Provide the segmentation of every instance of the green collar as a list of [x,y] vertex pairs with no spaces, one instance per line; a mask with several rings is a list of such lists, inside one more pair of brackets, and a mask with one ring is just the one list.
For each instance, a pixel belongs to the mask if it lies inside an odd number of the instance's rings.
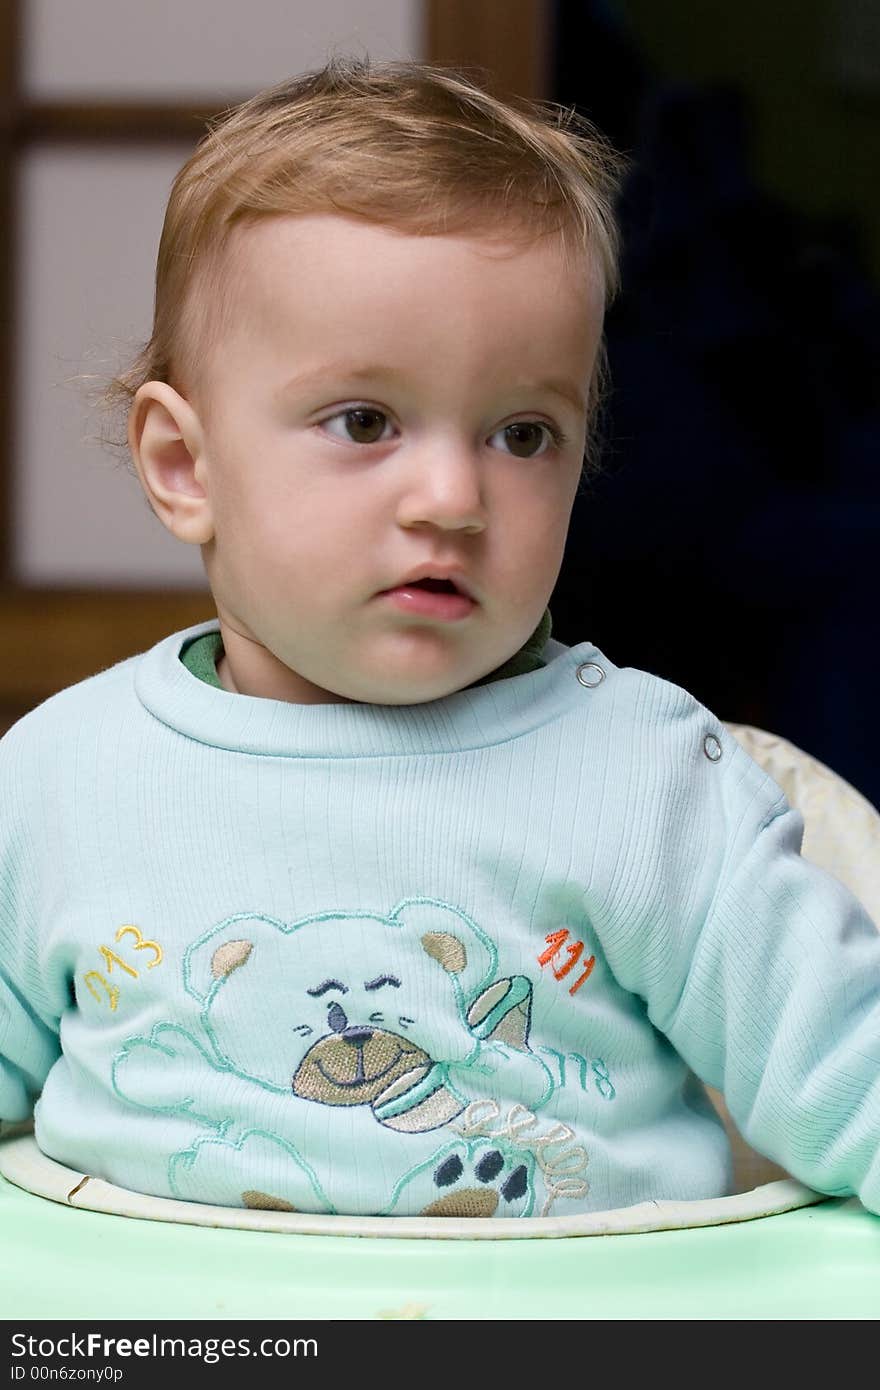
[[[473,683],[472,688],[540,669],[546,664],[543,653],[552,631],[552,621],[549,607],[544,613],[538,626],[523,646],[499,668]],[[216,664],[223,651],[222,637],[219,630],[213,630],[191,639],[180,652],[180,660],[194,676],[219,689],[223,689],[216,670]]]

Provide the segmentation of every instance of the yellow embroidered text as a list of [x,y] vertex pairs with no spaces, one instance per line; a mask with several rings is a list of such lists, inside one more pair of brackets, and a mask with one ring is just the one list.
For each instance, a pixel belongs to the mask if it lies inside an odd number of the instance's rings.
[[[120,997],[120,990],[118,986],[110,983],[100,971],[93,969],[84,974],[83,979],[92,996],[100,1003],[107,1002],[111,1011],[115,1011]],[[134,951],[151,950],[154,958],[146,962],[145,969],[151,969],[162,962],[165,953],[157,942],[144,938],[139,928],[132,924],[125,924],[118,929],[115,935],[116,943],[121,942],[128,934],[134,937]],[[141,972],[125,961],[114,949],[102,944],[98,949],[109,976],[116,967],[134,979],[138,979]],[[98,984],[103,988],[104,994],[98,992]]]

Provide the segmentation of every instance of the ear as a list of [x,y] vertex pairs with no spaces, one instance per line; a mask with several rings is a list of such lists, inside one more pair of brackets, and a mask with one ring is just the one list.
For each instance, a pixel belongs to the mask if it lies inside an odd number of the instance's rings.
[[237,913],[204,931],[183,953],[183,976],[185,989],[204,1007],[208,1007],[219,988],[223,986],[231,975],[246,965],[255,949],[259,959],[261,943],[275,940],[279,931],[286,936],[290,931],[289,925],[257,913]]
[[421,938],[422,947],[428,955],[439,962],[448,973],[457,974],[463,971],[467,963],[467,954],[463,943],[451,934],[444,932],[431,932],[424,934]]
[[151,506],[164,525],[179,539],[189,543],[202,545],[213,539],[213,521],[209,498],[204,486],[206,471],[203,434],[198,417],[187,401],[167,383],[152,381],[141,386],[133,400],[128,421],[128,441],[134,463],[142,486]]

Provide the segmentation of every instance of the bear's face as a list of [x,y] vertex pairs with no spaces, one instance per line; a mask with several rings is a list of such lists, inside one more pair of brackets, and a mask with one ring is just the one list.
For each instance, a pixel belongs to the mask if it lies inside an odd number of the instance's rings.
[[[370,1104],[404,1076],[424,1076],[431,1065],[431,1055],[420,1042],[428,1030],[404,1009],[416,1006],[418,991],[412,989],[414,962],[399,951],[395,953],[395,969],[382,969],[370,979],[359,979],[364,972],[350,972],[347,979],[317,970],[313,984],[306,984],[303,1011],[309,1018],[294,1025],[294,1034],[308,1046],[292,1078],[293,1091],[301,1097],[339,1105]],[[414,964],[420,970],[419,951]]]
[[[339,998],[330,997],[323,1026],[330,1028],[308,1050],[292,1080],[293,1090],[297,1096],[337,1105],[371,1104],[390,1088],[408,1077],[411,1081],[423,1079],[433,1062],[429,1054],[405,1034],[417,1021],[399,1013],[396,1021],[400,1031],[392,1031],[385,1025],[385,1015],[381,1009],[373,1009],[369,1015],[350,1011],[367,1008],[373,1001],[363,1002],[348,995],[347,986],[334,981],[331,987],[346,990]],[[364,989],[401,988],[400,979],[390,976],[379,977],[383,983],[365,982]],[[327,989],[328,981],[318,988]]]
[[225,934],[209,955],[213,984],[207,999],[206,1024],[217,1052],[234,1071],[278,1090],[335,1105],[371,1105],[380,1097],[408,1089],[426,1076],[435,1062],[462,1061],[474,1051],[474,1040],[464,1020],[464,1001],[454,982],[466,965],[467,953],[459,937],[446,932],[416,934],[379,917],[330,915],[284,930],[265,930],[265,923],[239,921],[236,928],[251,928],[249,936]]

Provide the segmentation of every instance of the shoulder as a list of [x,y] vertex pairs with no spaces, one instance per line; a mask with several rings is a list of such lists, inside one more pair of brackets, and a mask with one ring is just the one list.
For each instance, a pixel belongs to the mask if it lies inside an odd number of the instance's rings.
[[772,814],[786,802],[782,789],[737,739],[725,719],[684,688],[655,674],[633,667],[617,667],[601,650],[587,643],[571,649],[579,679],[585,684],[585,699],[577,705],[584,731],[591,730],[595,738],[610,747],[617,780],[624,779],[636,794],[671,797],[670,805],[686,806],[697,801],[720,810],[736,802],[763,806],[765,814]]
[[4,745],[8,741],[18,742],[40,736],[56,726],[64,726],[90,712],[98,710],[131,690],[135,669],[143,654],[128,658],[98,673],[64,688],[40,703],[14,723],[2,739]]
[[88,755],[89,745],[96,747],[111,734],[113,725],[134,714],[134,677],[141,653],[61,690],[32,709],[12,725],[0,740],[0,779],[9,791],[10,778],[21,794],[45,796],[46,787],[60,784],[65,766]]
[[718,736],[723,723],[685,689],[661,677],[635,667],[617,666],[600,648],[585,642],[567,650],[568,660],[573,663],[577,679],[588,695],[578,706],[587,720],[609,726],[619,735],[632,734],[636,729],[654,739],[673,741],[694,736],[700,728]]

